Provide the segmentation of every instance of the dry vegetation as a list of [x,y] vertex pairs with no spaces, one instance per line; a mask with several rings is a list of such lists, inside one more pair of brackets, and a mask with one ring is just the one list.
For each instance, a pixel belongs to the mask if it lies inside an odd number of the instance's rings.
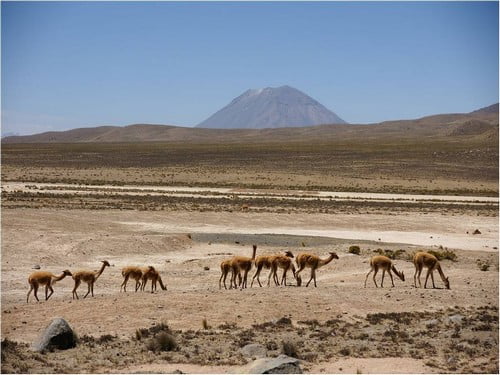
[[259,197],[221,197],[217,198],[209,197],[183,197],[164,195],[133,195],[125,193],[111,193],[101,192],[97,190],[86,194],[76,193],[57,193],[38,191],[24,191],[2,192],[2,208],[43,208],[105,210],[109,209],[153,211],[182,211],[203,212],[212,211],[217,212],[250,211],[257,213],[323,213],[327,214],[344,213],[356,214],[361,213],[399,212],[403,211],[408,212],[430,213],[438,211],[450,214],[460,214],[466,212],[473,212],[481,216],[498,216],[498,204],[494,203],[489,204],[445,203],[437,205],[432,202],[409,202],[364,200],[299,200],[291,198],[272,199]]
[[342,314],[326,321],[310,320],[293,321],[287,317],[252,325],[246,328],[233,324],[225,323],[209,329],[171,330],[165,322],[138,330],[133,337],[123,338],[108,334],[97,337],[83,335],[77,348],[40,355],[32,352],[27,345],[4,340],[2,344],[2,373],[30,372],[43,373],[71,373],[77,369],[82,372],[126,372],[135,364],[169,363],[217,366],[233,366],[233,372],[248,361],[239,350],[247,344],[256,343],[263,345],[271,357],[282,353],[301,359],[305,371],[309,371],[313,365],[344,357],[362,358],[409,357],[424,360],[425,364],[438,372],[481,373],[498,373],[498,308],[490,306],[462,308],[457,307],[431,312],[374,313],[349,319]]
[[[212,195],[176,196],[149,191],[128,194],[139,186],[239,187],[244,188],[438,194],[493,196],[498,195],[498,138],[466,134],[412,138],[377,137],[347,138],[310,142],[245,143],[243,139],[232,143],[156,143],[2,144],[2,182],[20,181],[27,185],[44,182],[88,185],[59,192],[37,187],[16,191],[2,191],[2,372],[56,373],[77,372],[169,372],[178,368],[201,372],[235,372],[252,358],[245,358],[240,349],[251,342],[264,345],[270,357],[283,353],[299,358],[305,371],[332,372],[343,370],[335,366],[341,359],[397,359],[392,372],[424,371],[401,367],[398,362],[410,357],[432,372],[498,373],[498,203],[336,199],[293,199],[284,195],[277,198]],[[296,254],[305,250],[323,258],[334,250],[340,258],[318,270],[318,287],[277,287],[249,288],[243,291],[219,290],[220,261],[234,255],[250,256],[252,243],[258,244],[258,255],[273,254],[289,249]],[[93,267],[104,258],[113,265],[96,281],[96,297],[71,301],[71,283],[59,282],[51,300],[26,304],[27,276],[35,265],[51,271]],[[64,316],[75,329],[80,339],[78,347],[61,352],[33,353],[28,346],[53,316]],[[412,255],[420,249],[435,252],[451,281],[452,289],[414,289]],[[168,291],[120,293],[122,265],[153,264],[168,285]],[[362,287],[373,254],[387,255],[406,274],[406,282],[395,280],[396,288]],[[384,233],[378,241],[286,234],[283,229],[319,231],[337,230]],[[460,248],[449,248],[449,244],[417,246],[389,237],[395,233],[423,233],[428,241],[460,238]],[[128,191],[102,189],[102,185],[130,186]],[[309,270],[304,270],[303,279],[309,279]]]
[[473,195],[498,195],[498,140],[466,137],[434,138],[417,140],[368,138],[359,140],[321,142],[208,144],[136,143],[99,144],[95,143],[63,144],[2,144],[2,181],[60,182],[84,184],[214,186],[227,186],[253,188],[278,188],[341,191],[402,192]]

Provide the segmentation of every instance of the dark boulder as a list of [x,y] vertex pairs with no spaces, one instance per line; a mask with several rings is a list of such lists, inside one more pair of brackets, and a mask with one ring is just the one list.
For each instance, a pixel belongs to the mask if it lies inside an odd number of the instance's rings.
[[75,334],[67,322],[62,318],[55,318],[47,327],[33,344],[33,349],[38,352],[49,350],[58,349],[62,350],[72,348],[76,346],[76,336]]

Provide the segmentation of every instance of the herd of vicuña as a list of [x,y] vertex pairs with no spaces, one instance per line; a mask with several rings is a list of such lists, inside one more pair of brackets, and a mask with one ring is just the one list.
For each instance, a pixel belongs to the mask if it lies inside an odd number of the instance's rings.
[[[229,289],[247,289],[247,278],[252,266],[256,268],[250,286],[252,287],[255,280],[262,287],[259,276],[264,268],[269,270],[267,286],[273,281],[276,286],[282,285],[287,286],[287,274],[290,270],[299,288],[302,284],[300,273],[306,268],[310,268],[310,278],[306,284],[307,288],[312,280],[316,288],[316,270],[326,265],[335,259],[340,259],[335,252],[330,252],[328,257],[323,259],[315,255],[304,252],[298,254],[295,258],[297,269],[293,263],[294,254],[290,251],[286,251],[282,254],[262,255],[256,257],[257,246],[253,245],[252,257],[236,256],[222,261],[220,265],[221,273],[219,280],[219,289],[227,288],[226,282],[227,276],[231,273]],[[28,281],[30,288],[27,295],[27,303],[32,290],[37,301],[39,301],[37,294],[39,286],[45,286],[45,300],[49,299],[54,292],[52,285],[70,275],[74,281],[74,287],[72,291],[73,298],[79,299],[77,290],[82,281],[86,283],[88,288],[85,298],[90,294],[94,297],[94,284],[101,275],[106,267],[112,266],[105,259],[99,271],[81,270],[73,272],[65,270],[58,276],[46,271],[36,271],[29,276]],[[157,290],[157,282],[163,291],[167,289],[157,270],[152,266],[127,266],[122,268],[121,272],[123,279],[120,289],[126,292],[126,287],[129,279],[133,279],[135,283],[135,291],[144,291],[147,283],[151,279],[151,293]],[[426,252],[417,252],[412,259],[415,267],[414,286],[417,287],[417,278],[419,287],[422,287],[420,279],[423,268],[428,268],[423,288],[426,288],[429,276],[431,277],[433,288],[436,288],[434,281],[433,271],[437,270],[446,288],[450,289],[450,281],[444,274],[438,260],[434,255]],[[405,281],[404,273],[397,270],[390,258],[380,255],[370,258],[370,270],[366,276],[364,286],[366,287],[368,277],[373,271],[373,282],[377,288],[376,276],[379,270],[382,270],[381,288],[383,286],[385,272],[389,274],[393,288],[394,282],[391,271],[395,273],[401,280]],[[282,270],[281,280],[278,276],[278,269]]]
[[[48,300],[54,291],[52,287],[54,283],[63,279],[67,276],[71,276],[74,281],[74,287],[72,291],[73,299],[79,299],[77,290],[82,281],[88,284],[88,290],[83,298],[85,298],[90,294],[94,297],[94,284],[101,275],[106,267],[111,266],[109,262],[104,260],[101,267],[98,271],[82,270],[76,271],[72,273],[68,270],[64,270],[62,274],[58,276],[46,271],[36,271],[29,276],[28,281],[30,288],[27,295],[27,302],[29,302],[29,297],[32,291],[34,291],[34,295],[37,301],[39,301],[37,294],[39,286],[45,286],[45,300]],[[151,292],[157,291],[157,282],[163,290],[167,290],[157,270],[152,266],[143,267],[131,266],[127,266],[122,269],[122,275],[124,279],[120,289],[126,291],[127,283],[130,277],[136,281],[135,292],[139,290],[144,291],[148,281],[151,280]]]
[[[272,277],[276,286],[282,285],[286,286],[286,276],[290,269],[299,287],[303,284],[300,274],[305,268],[311,268],[310,278],[305,286],[308,287],[311,281],[314,281],[314,286],[317,287],[316,280],[316,270],[321,267],[326,265],[334,259],[339,259],[338,255],[334,252],[330,252],[328,257],[324,259],[312,254],[303,252],[298,254],[295,258],[297,266],[297,270],[292,262],[293,254],[291,251],[286,251],[282,254],[261,255],[256,257],[257,246],[253,244],[253,251],[252,258],[238,256],[228,259],[223,260],[220,265],[221,271],[221,275],[219,281],[219,290],[223,286],[227,290],[226,280],[230,271],[231,273],[229,289],[236,288],[243,289],[247,287],[247,275],[253,263],[256,271],[252,279],[251,286],[252,288],[255,278],[261,288],[260,275],[263,268],[269,269],[267,285],[269,287]],[[434,270],[438,271],[447,289],[450,289],[449,279],[445,277],[438,260],[434,255],[424,252],[417,252],[412,259],[415,266],[414,285],[416,287],[418,275],[418,284],[421,288],[420,275],[424,267],[428,269],[424,285],[425,289],[429,276],[431,276],[433,288],[436,288],[433,275]],[[404,273],[397,271],[390,258],[378,254],[370,259],[370,270],[366,276],[364,285],[366,288],[366,282],[370,273],[374,271],[373,278],[376,287],[378,287],[375,278],[380,268],[382,271],[382,277],[381,286],[382,288],[386,270],[391,278],[392,286],[395,287],[391,270],[403,281],[405,281]],[[282,276],[280,282],[277,273],[279,267],[283,270]]]

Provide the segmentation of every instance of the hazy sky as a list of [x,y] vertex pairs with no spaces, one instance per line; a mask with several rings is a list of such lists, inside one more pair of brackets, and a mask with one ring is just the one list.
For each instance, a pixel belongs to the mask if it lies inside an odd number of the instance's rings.
[[247,89],[290,85],[306,93],[350,123],[367,123],[392,119],[415,118],[437,113],[466,112],[498,102],[498,2],[357,2],[353,3],[325,2],[306,3],[228,2],[178,3],[170,2],[1,2],[2,59],[2,131],[25,134],[87,126],[147,123],[193,126],[202,121]]

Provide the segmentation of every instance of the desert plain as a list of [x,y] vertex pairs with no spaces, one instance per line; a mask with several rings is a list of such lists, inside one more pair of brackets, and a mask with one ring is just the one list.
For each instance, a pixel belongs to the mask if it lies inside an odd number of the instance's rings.
[[[243,350],[248,344],[261,344],[270,358],[283,353],[299,359],[305,373],[498,373],[498,122],[496,133],[421,137],[412,141],[382,135],[360,139],[257,142],[198,143],[188,142],[2,144],[2,308],[2,372],[41,373],[161,373],[166,372],[243,373],[254,359]],[[317,287],[304,285],[309,279],[310,269],[303,270],[301,287],[289,273],[287,286],[267,285],[268,269],[250,286],[255,269],[251,269],[246,290],[219,288],[220,262],[233,256],[251,256],[252,245],[257,245],[257,255],[309,252],[324,258],[334,251],[339,257],[317,270]],[[60,275],[61,270],[98,269],[103,259],[110,263],[95,284],[94,297],[80,298],[87,292],[85,283],[79,289],[80,299],[72,299],[73,281],[70,276],[56,283],[51,298],[26,301],[28,275],[38,267]],[[29,346],[56,316],[67,320],[78,336],[79,344],[71,350],[34,353]],[[412,255],[418,251],[436,251],[442,258],[440,263],[452,289],[446,289],[437,271],[434,275],[436,288],[415,288]],[[153,265],[159,272],[168,290],[134,292],[134,281],[129,282],[127,292],[120,291],[122,267],[128,265]],[[386,274],[383,287],[376,288],[370,276],[364,285],[371,255],[390,254],[396,267],[405,274],[405,282],[394,276],[394,288]],[[157,350],[151,345],[157,333],[167,330],[176,344],[172,350]],[[349,250],[358,245],[359,254]]]

